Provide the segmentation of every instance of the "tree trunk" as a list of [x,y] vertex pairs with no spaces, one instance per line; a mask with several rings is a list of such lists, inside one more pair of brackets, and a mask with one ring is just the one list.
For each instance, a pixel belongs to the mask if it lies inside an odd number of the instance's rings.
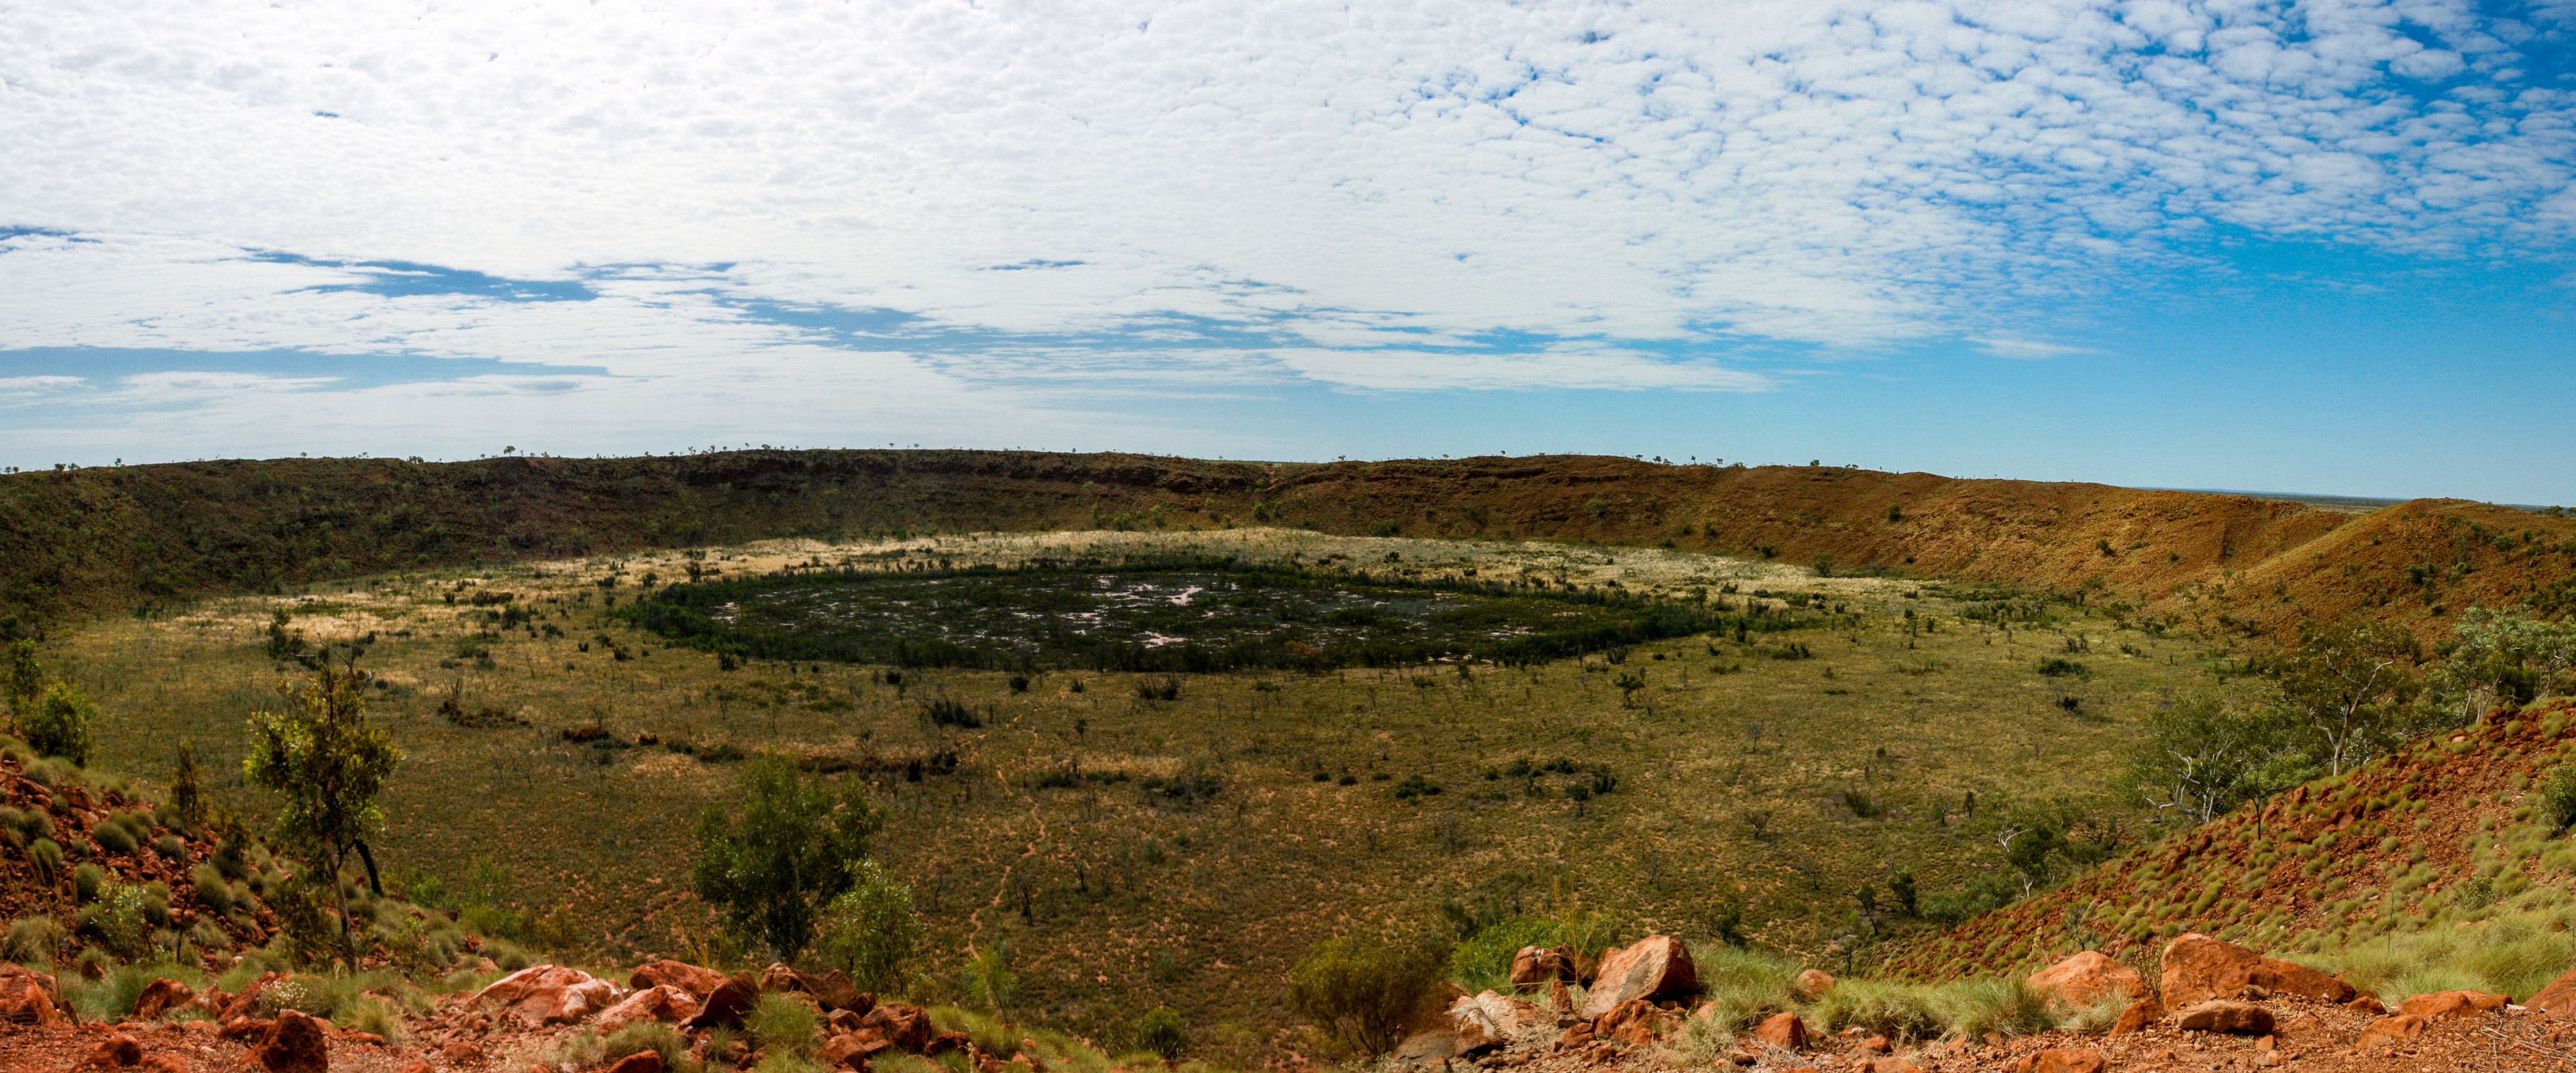
[[346,899],[339,877],[340,867],[345,858],[345,851],[334,848],[330,853],[330,865],[324,878],[330,885],[342,924],[341,942],[348,970],[354,974],[358,969],[357,958]]
[[367,842],[362,839],[354,843],[357,852],[366,868],[370,882],[370,888],[374,895],[381,898],[384,894],[377,865],[373,858]]

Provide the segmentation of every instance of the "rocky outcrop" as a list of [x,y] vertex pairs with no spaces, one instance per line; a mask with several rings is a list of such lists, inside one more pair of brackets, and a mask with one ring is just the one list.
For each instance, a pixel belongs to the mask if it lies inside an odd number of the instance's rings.
[[280,1013],[267,1037],[253,1050],[252,1059],[268,1073],[328,1073],[328,1023],[292,1009]]
[[553,965],[537,965],[509,975],[479,991],[474,1000],[477,1004],[499,1007],[533,1025],[567,1024],[578,1022],[610,1006],[616,998],[614,985],[574,969]]
[[2169,943],[2162,954],[2162,1001],[2177,1010],[2211,1000],[2240,998],[2249,984],[2276,995],[2293,995],[2322,1002],[2345,1003],[2360,993],[2349,984],[2324,972],[2285,961],[2262,957],[2245,948],[2196,933],[2187,933]]
[[698,1013],[698,1005],[688,993],[670,985],[657,985],[637,991],[611,1006],[600,1014],[596,1027],[603,1034],[612,1033],[628,1025],[648,1021],[679,1023]]
[[2097,951],[2086,950],[2028,976],[2026,984],[2031,990],[2048,995],[2053,1002],[2065,1008],[2089,1007],[2111,995],[2132,1000],[2145,997],[2149,990],[2145,981],[2137,972]]
[[1543,1011],[1535,1004],[1488,990],[1477,995],[1456,1000],[1447,1009],[1450,1027],[1459,1039],[1459,1054],[1472,1053],[1505,1045],[1514,1038],[1547,1023]]
[[1605,952],[1594,981],[1576,1015],[1585,1020],[1595,1020],[1624,1003],[1639,999],[1673,998],[1697,991],[1696,973],[1686,946],[1672,936],[1650,936],[1626,948]]
[[639,990],[659,986],[674,987],[700,1002],[730,979],[724,973],[674,960],[662,959],[639,966],[630,977],[629,987]]

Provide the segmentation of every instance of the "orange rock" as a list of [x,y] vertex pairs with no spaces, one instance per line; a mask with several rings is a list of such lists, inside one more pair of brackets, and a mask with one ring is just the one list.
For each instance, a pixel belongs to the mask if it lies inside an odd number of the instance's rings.
[[192,1002],[196,996],[193,989],[177,981],[162,978],[151,980],[137,997],[133,1019],[140,1021],[158,1020],[164,1013]]
[[2048,995],[2063,1007],[2076,1008],[2088,1007],[2108,996],[2114,995],[2131,999],[2144,998],[2148,993],[2146,982],[2134,970],[2096,951],[2086,950],[2031,975],[2025,982],[2031,989]]
[[1788,1051],[1803,1051],[1809,1046],[1808,1034],[1803,1021],[1796,1013],[1784,1012],[1768,1017],[1755,1028],[1753,1036],[1757,1041]]
[[727,1026],[738,1027],[758,1002],[758,993],[754,984],[741,980],[728,979],[708,992],[699,1011],[682,1022],[682,1029],[693,1030],[706,1027]]
[[876,1032],[893,1046],[907,1052],[920,1053],[926,1049],[933,1037],[933,1029],[926,1012],[917,1007],[896,1003],[885,1003],[876,1007],[862,1020],[862,1028]]
[[291,1009],[281,1011],[269,1036],[253,1051],[252,1058],[269,1073],[328,1073],[327,1024],[321,1020]]
[[2145,997],[2130,1004],[2122,1013],[2108,1034],[2114,1036],[2140,1032],[2163,1018],[2165,1011],[2160,1001],[2153,997]]
[[2345,1009],[2374,1016],[2384,1015],[2390,1012],[2375,996],[2363,994],[2344,1004]]
[[1859,1050],[1875,1054],[1888,1054],[1893,1052],[1893,1045],[1885,1036],[1871,1036],[1858,1043]]
[[859,992],[845,971],[835,969],[819,977],[806,977],[810,992],[825,1011],[854,1009],[863,1014],[874,1005],[873,996]]
[[2388,1046],[2400,1042],[2414,1039],[2422,1035],[2429,1023],[2425,1017],[2408,1014],[2399,1014],[2375,1020],[2367,1026],[2355,1047]]
[[142,1046],[133,1037],[119,1033],[103,1041],[75,1066],[74,1070],[111,1069],[135,1066],[143,1060]]
[[2009,1067],[2012,1073],[2103,1073],[2108,1067],[2107,1059],[2100,1051],[2091,1049],[2049,1049],[2027,1055]]
[[0,1022],[48,1027],[62,1023],[63,1017],[55,999],[52,978],[13,965],[0,967]]
[[1594,1022],[1593,1033],[1596,1038],[1605,1039],[1631,1046],[1642,1046],[1653,1043],[1660,1033],[1665,1013],[1646,999],[1631,999],[1610,1010]]
[[1576,977],[1573,958],[1564,950],[1527,946],[1516,952],[1508,979],[1516,986],[1534,986],[1549,981]]
[[826,1066],[837,1066],[856,1071],[865,1070],[870,1059],[880,1052],[890,1049],[891,1045],[879,1034],[873,1031],[842,1033],[831,1038],[818,1053],[819,1058]]
[[1638,999],[1651,999],[1684,995],[1697,991],[1695,970],[1685,945],[1670,936],[1650,936],[1627,948],[1605,951],[1595,980],[1576,1015],[1587,1020],[1595,1020],[1621,1004]]
[[603,1034],[612,1033],[627,1025],[647,1021],[680,1022],[697,1013],[698,1005],[687,992],[668,985],[657,985],[633,993],[602,1012],[597,1022],[597,1030]]
[[2248,1002],[2221,999],[2206,1001],[2175,1010],[2173,1014],[2177,1027],[2187,1030],[2256,1035],[2266,1034],[2272,1031],[2275,1019],[2267,1008]]
[[2400,1006],[2399,1013],[2431,1020],[2449,1017],[2464,1017],[2499,1010],[2508,1004],[2507,996],[2470,990],[2456,990],[2414,996],[2407,999]]
[[2347,1003],[2359,993],[2353,986],[2324,972],[2285,961],[2262,957],[2249,950],[2196,933],[2187,933],[2169,943],[2162,954],[2162,1001],[2176,1009],[2215,999],[2236,997],[2249,983],[2276,994],[2290,994],[2322,1002]]
[[729,979],[724,973],[671,959],[662,959],[639,966],[630,977],[629,987],[639,990],[659,986],[674,987],[700,1002]]
[[615,995],[613,985],[575,969],[551,964],[534,966],[506,976],[483,989],[474,997],[474,1003],[500,1007],[534,1025],[576,1023],[608,1006]]
[[761,991],[791,991],[812,994],[813,988],[807,977],[782,963],[773,963],[764,970],[758,980]]
[[220,1038],[251,1045],[265,1038],[274,1030],[275,1021],[238,1016],[225,1022],[218,1032]]
[[1823,997],[1836,983],[1835,977],[1818,969],[1808,968],[1798,973],[1791,983],[1791,990],[1800,1001],[1813,1002]]
[[662,1057],[657,1051],[648,1050],[632,1054],[618,1060],[606,1070],[606,1073],[663,1073],[665,1067]]
[[2524,1004],[2529,1008],[2560,1015],[2576,1013],[2576,970],[2572,970],[2554,980]]
[[1920,1067],[1906,1058],[1898,1056],[1881,1056],[1862,1061],[1856,1068],[1859,1073],[1923,1073]]
[[1544,1023],[1544,1015],[1537,1005],[1489,990],[1475,996],[1458,999],[1447,1008],[1451,1029],[1460,1040],[1460,1053],[1470,1053],[1506,1045],[1515,1037]]

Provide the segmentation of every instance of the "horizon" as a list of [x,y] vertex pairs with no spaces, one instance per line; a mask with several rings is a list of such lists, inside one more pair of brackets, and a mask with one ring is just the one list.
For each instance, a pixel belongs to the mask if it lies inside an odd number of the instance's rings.
[[2335,488],[2286,496],[2576,502],[2576,472],[2531,462],[2576,451],[2550,404],[2576,400],[2576,11],[2570,0],[2279,5],[2084,2],[1601,8],[1568,2],[1433,15],[1317,4],[966,7],[887,1],[820,11],[542,3],[525,12],[230,3],[143,15],[30,9],[0,49],[0,125],[15,146],[0,195],[0,462],[29,469],[223,456],[675,453],[702,444],[853,441],[1233,458],[1581,454],[1794,465],[1806,460],[1953,476],[2179,489]]

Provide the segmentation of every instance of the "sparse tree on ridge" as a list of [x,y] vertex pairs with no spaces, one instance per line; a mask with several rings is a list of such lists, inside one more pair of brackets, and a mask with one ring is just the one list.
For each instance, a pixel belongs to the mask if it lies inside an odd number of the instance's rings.
[[306,853],[322,874],[315,879],[327,883],[340,913],[343,951],[353,968],[357,958],[339,873],[353,851],[367,862],[371,884],[377,882],[367,839],[383,828],[383,817],[374,800],[403,757],[387,733],[365,721],[362,688],[369,676],[352,668],[335,669],[325,662],[308,683],[280,683],[283,710],[254,712],[250,719],[245,774],[253,784],[280,793],[286,800],[276,823],[282,839]]

